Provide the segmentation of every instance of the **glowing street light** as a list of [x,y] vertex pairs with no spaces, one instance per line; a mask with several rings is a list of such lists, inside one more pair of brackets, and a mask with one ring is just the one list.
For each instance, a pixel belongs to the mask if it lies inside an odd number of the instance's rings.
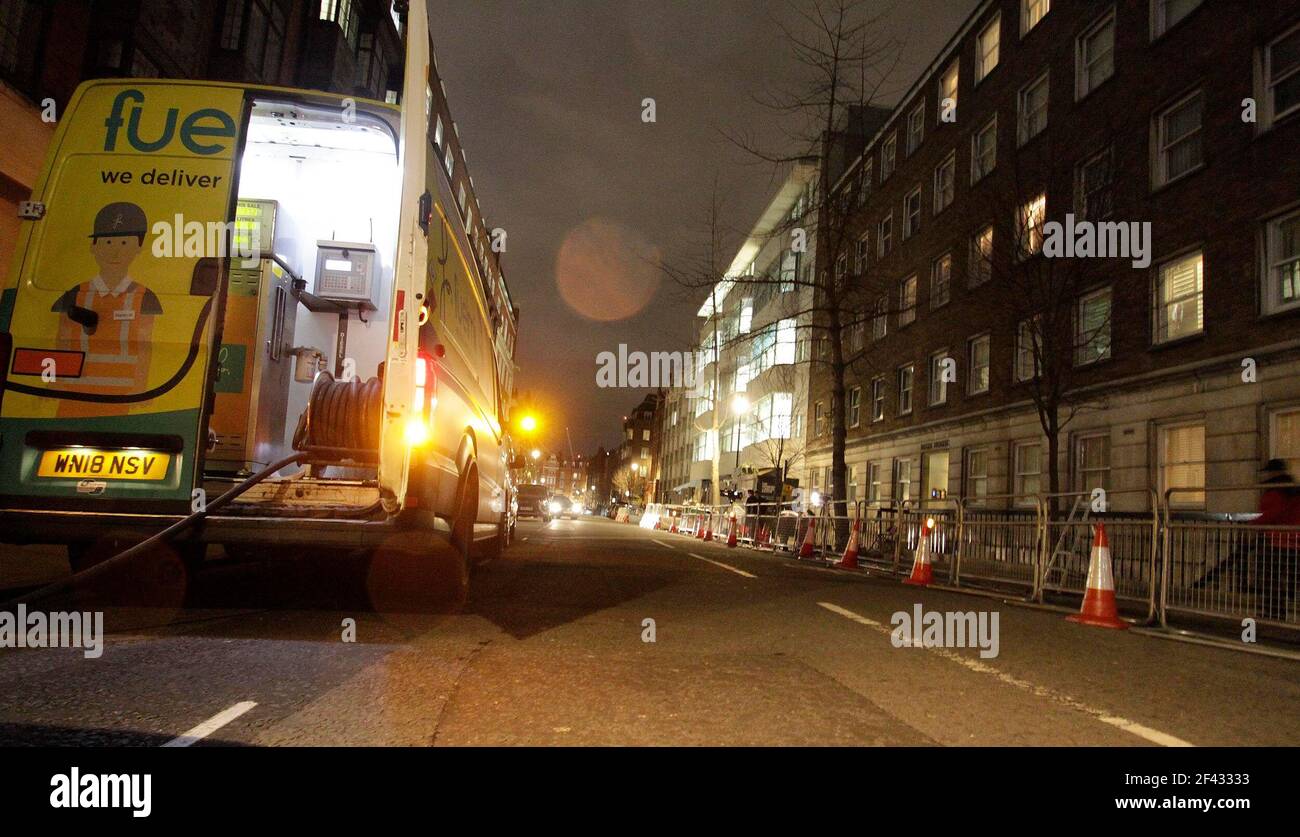
[[531,433],[536,430],[538,423],[537,418],[531,414],[525,414],[520,420],[520,428],[527,433]]
[[535,448],[531,452],[531,456],[533,460],[539,460],[541,455],[541,451]]

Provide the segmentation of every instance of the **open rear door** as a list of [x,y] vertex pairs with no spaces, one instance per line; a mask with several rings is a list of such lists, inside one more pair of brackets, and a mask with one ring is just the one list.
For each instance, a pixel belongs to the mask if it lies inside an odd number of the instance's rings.
[[429,192],[428,177],[430,114],[432,95],[429,85],[431,48],[426,3],[410,3],[406,32],[406,54],[401,105],[399,156],[402,176],[399,234],[391,309],[393,313],[384,377],[384,413],[378,474],[381,493],[388,511],[396,511],[405,499],[409,474],[410,449],[405,429],[416,408],[416,365],[418,361],[418,315],[427,284],[427,240],[429,203],[421,198]]
[[13,279],[0,304],[0,330],[12,333],[12,357],[0,409],[0,491],[7,506],[154,512],[188,510],[206,440],[201,438],[213,347],[219,322],[222,283],[244,109],[244,91],[237,87],[141,80],[89,83],[80,87],[54,139],[51,158],[32,196],[44,206],[44,217],[25,222]]

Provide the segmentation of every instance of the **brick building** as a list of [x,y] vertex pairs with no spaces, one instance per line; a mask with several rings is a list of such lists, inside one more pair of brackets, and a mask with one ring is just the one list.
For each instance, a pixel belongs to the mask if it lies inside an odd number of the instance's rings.
[[[1049,491],[1050,447],[1036,395],[1056,383],[1064,394],[1056,455],[1061,490],[1108,489],[1118,509],[1146,507],[1146,490],[1191,489],[1174,497],[1175,504],[1221,511],[1251,502],[1250,496],[1197,492],[1202,487],[1251,485],[1262,460],[1277,455],[1300,467],[1300,8],[1283,0],[1241,4],[1188,0],[989,0],[980,4],[835,183],[834,192],[853,197],[852,249],[836,269],[875,299],[845,397],[849,498],[922,501]],[[1149,257],[1065,258],[1043,239],[1068,213],[1088,222],[1150,223]],[[830,485],[829,385],[814,363],[808,418],[810,482],[824,490]],[[1035,301],[1038,278],[1069,296]]]

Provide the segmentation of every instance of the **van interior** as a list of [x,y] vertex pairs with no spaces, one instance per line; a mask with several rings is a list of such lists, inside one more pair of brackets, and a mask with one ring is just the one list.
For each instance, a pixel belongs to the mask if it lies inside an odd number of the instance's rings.
[[[396,124],[376,114],[263,99],[254,102],[240,166],[234,254],[231,260],[213,410],[209,424],[206,480],[237,481],[294,452],[303,446],[302,428],[314,388],[323,380],[370,382],[370,394],[379,389],[389,325],[401,185]],[[346,466],[308,466],[291,477],[295,480],[340,480],[373,485],[374,467],[363,455],[340,455]],[[357,449],[377,446],[379,416],[363,411],[365,422],[374,421]],[[252,247],[257,258],[241,258]]]

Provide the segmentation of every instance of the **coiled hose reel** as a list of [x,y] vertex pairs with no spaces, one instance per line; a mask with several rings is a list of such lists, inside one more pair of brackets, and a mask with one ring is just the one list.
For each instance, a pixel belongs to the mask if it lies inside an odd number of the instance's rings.
[[340,453],[375,453],[379,450],[383,388],[381,379],[373,377],[363,382],[356,380],[338,381],[328,372],[321,372],[315,378],[307,409],[300,418],[293,439],[293,449],[303,451],[336,451]]

